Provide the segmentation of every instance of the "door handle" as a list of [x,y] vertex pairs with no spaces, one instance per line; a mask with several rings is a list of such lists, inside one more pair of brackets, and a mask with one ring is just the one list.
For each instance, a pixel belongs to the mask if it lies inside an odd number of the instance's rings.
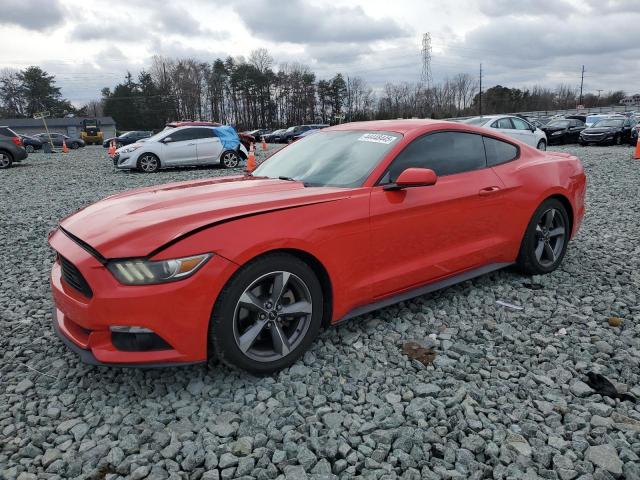
[[488,196],[496,193],[500,191],[502,189],[498,186],[490,186],[492,187],[487,187],[480,190],[478,194],[480,195],[478,196]]

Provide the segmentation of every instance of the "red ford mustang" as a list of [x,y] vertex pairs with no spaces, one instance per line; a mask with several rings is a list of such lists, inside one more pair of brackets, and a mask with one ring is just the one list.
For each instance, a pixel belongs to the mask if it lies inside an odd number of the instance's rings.
[[206,361],[210,354],[233,366],[255,372],[269,372],[288,366],[308,348],[322,327],[513,264],[527,273],[545,274],[557,268],[584,215],[585,175],[578,159],[567,154],[538,151],[497,132],[450,122],[418,120],[364,122],[331,127],[288,146],[263,163],[252,175],[190,181],[130,191],[104,199],[64,219],[48,240],[57,254],[51,277],[55,306],[54,327],[66,344],[88,363],[128,366],[173,365]]

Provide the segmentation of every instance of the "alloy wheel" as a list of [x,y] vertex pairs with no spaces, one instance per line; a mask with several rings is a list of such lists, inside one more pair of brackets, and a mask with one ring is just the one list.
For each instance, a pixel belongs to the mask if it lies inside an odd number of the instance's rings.
[[0,168],[6,168],[10,166],[11,162],[9,158],[6,154],[2,153],[0,153]]
[[223,165],[227,168],[236,168],[239,162],[237,154],[233,152],[228,152],[223,155],[222,161]]
[[140,160],[140,167],[143,171],[148,172],[153,172],[157,170],[158,166],[158,161],[154,156],[150,155],[144,155]]
[[272,362],[283,358],[296,349],[304,339],[311,323],[313,308],[310,290],[300,277],[288,271],[274,271],[261,276],[248,286],[238,300],[235,308],[233,325],[235,342],[242,353],[253,360],[261,362]]
[[536,227],[535,257],[542,267],[548,267],[554,264],[562,253],[566,239],[566,228],[564,218],[561,212],[553,208],[544,212]]
[[34,147],[31,145],[27,145],[25,148],[25,149],[27,152],[28,153],[33,153],[34,151]]

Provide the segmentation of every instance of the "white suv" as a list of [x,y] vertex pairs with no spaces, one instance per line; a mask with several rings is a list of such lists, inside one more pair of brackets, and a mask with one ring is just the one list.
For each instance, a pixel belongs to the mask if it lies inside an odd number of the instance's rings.
[[241,160],[247,158],[247,152],[240,142],[237,134],[231,127],[193,126],[183,126],[162,131],[142,141],[119,148],[113,158],[114,164],[118,169],[136,169],[148,173],[154,172],[161,168],[169,167],[190,166],[220,164],[227,168],[236,168]]

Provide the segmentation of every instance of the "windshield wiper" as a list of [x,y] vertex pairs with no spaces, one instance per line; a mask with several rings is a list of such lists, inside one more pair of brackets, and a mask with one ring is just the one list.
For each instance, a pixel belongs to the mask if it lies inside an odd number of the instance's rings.
[[279,176],[278,179],[288,181],[299,181],[295,179],[294,178],[285,176]]

